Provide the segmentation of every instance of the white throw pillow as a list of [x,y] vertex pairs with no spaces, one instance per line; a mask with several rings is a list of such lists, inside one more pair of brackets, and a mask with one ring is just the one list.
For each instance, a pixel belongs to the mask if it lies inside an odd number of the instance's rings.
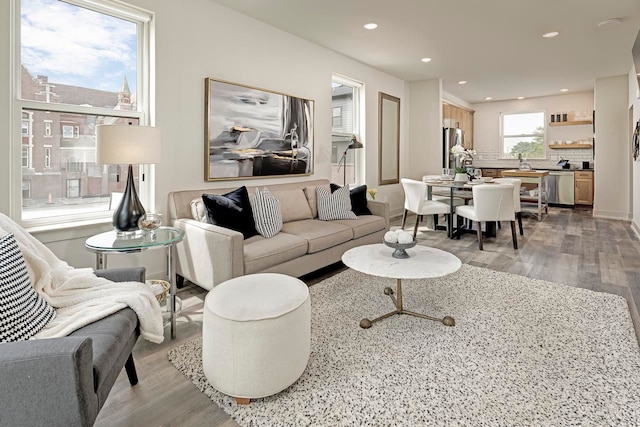
[[281,208],[279,200],[265,187],[261,190],[257,188],[252,199],[252,207],[255,226],[259,234],[266,238],[272,237],[279,233],[283,226],[283,222]]
[[317,196],[318,219],[325,221],[344,219],[358,219],[357,215],[352,211],[349,188],[345,186],[337,189],[331,194],[330,189],[325,186],[319,186],[316,188]]

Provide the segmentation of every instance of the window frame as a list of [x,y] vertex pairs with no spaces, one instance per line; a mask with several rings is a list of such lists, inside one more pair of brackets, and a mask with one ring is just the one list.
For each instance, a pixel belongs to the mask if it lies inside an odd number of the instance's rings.
[[[345,138],[347,145],[354,134],[359,142],[363,142],[364,136],[364,126],[363,126],[365,114],[364,110],[365,102],[365,87],[364,83],[351,78],[336,74],[332,74],[331,84],[336,83],[353,88],[353,112],[352,133],[337,132],[331,131],[332,137]],[[366,175],[365,170],[366,165],[365,158],[365,149],[359,150],[350,150],[349,157],[353,156],[355,172],[355,182],[349,184],[356,186],[364,184]],[[343,152],[342,150],[338,154],[338,163],[332,163],[332,168],[337,167]],[[335,108],[332,104],[332,128],[333,126],[333,113]],[[342,125],[342,107],[339,107],[341,112],[341,121],[340,125]]]
[[510,112],[501,112],[499,120],[499,159],[504,160],[512,160],[515,158],[513,157],[505,155],[504,145],[506,138],[522,137],[523,138],[534,138],[538,136],[538,134],[514,134],[504,135],[504,120],[505,116],[511,116],[527,114],[532,114],[543,113],[542,123],[543,129],[542,135],[543,139],[543,157],[527,157],[527,160],[544,160],[548,159],[546,146],[548,125],[547,127],[547,115],[546,110],[539,109],[541,110],[534,110]]
[[[56,103],[21,99],[21,0],[10,0],[12,13],[11,32],[13,39],[11,56],[13,66],[11,90],[11,128],[12,142],[9,147],[13,164],[21,164],[21,122],[23,109],[48,112],[69,113],[137,119],[140,126],[154,125],[154,112],[152,95],[155,84],[155,77],[153,69],[155,22],[155,14],[145,9],[115,0],[63,0],[67,3],[135,23],[137,38],[137,78],[136,91],[137,106],[136,110],[120,110],[108,108]],[[14,184],[10,190],[10,216],[24,227],[35,227],[39,230],[70,228],[89,223],[106,223],[112,221],[112,213],[108,210],[86,213],[72,213],[50,217],[23,219],[22,206],[22,185]],[[153,210],[155,203],[155,171],[153,165],[139,165],[138,193],[143,204]],[[12,170],[14,183],[22,183],[22,167]],[[46,134],[47,130],[45,123],[44,137],[53,137]],[[52,133],[52,122],[48,121]]]
[[44,133],[43,137],[48,138],[52,138],[52,120],[44,120]]
[[51,168],[51,166],[52,146],[48,145],[46,145],[42,148],[44,148],[44,167],[47,168]]

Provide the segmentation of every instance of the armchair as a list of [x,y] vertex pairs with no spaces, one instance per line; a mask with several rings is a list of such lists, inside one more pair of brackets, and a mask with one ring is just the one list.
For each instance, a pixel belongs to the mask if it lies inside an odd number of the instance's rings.
[[[2,406],[0,413],[0,426],[26,425],[33,426],[47,425],[88,426],[93,424],[123,366],[126,370],[131,386],[138,382],[132,354],[132,350],[140,334],[138,318],[132,309],[126,308],[79,329],[65,337],[14,342],[0,344],[0,399]],[[125,268],[96,271],[96,275],[115,281],[145,281],[145,268]]]

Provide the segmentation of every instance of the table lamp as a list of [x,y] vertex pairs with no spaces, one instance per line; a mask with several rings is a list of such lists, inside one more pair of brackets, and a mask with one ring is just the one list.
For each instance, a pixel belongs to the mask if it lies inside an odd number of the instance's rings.
[[161,145],[160,130],[153,127],[120,124],[116,125],[97,125],[96,130],[96,163],[103,164],[128,164],[128,174],[126,188],[120,203],[113,215],[113,225],[118,233],[135,233],[138,229],[138,219],[145,214],[144,208],[139,200],[133,178],[133,164],[154,164],[160,162]]
[[358,141],[355,135],[353,134],[349,144],[346,148],[339,162],[338,172],[341,164],[343,168],[343,185],[346,186],[346,157],[349,150],[355,149],[359,149],[364,147],[362,143]]

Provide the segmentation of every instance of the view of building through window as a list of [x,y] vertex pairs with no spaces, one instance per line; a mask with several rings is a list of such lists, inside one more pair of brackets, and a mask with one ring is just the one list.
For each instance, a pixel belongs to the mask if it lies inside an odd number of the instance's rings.
[[545,159],[545,113],[542,111],[534,112],[507,114],[502,114],[502,125],[501,129],[502,141],[502,149],[501,158]]
[[124,191],[126,180],[126,165],[96,165],[95,134],[97,124],[127,124],[138,125],[142,116],[142,107],[138,104],[136,95],[138,54],[138,23],[57,0],[21,0],[20,57],[20,97],[18,104],[22,111],[21,149],[22,153],[22,216],[25,220],[108,210],[111,192]]
[[332,86],[332,168],[331,181],[340,185],[345,184],[357,185],[361,179],[361,157],[356,150],[346,150],[354,134],[359,140],[359,98],[362,85],[357,82],[351,82],[343,78],[334,78]]

